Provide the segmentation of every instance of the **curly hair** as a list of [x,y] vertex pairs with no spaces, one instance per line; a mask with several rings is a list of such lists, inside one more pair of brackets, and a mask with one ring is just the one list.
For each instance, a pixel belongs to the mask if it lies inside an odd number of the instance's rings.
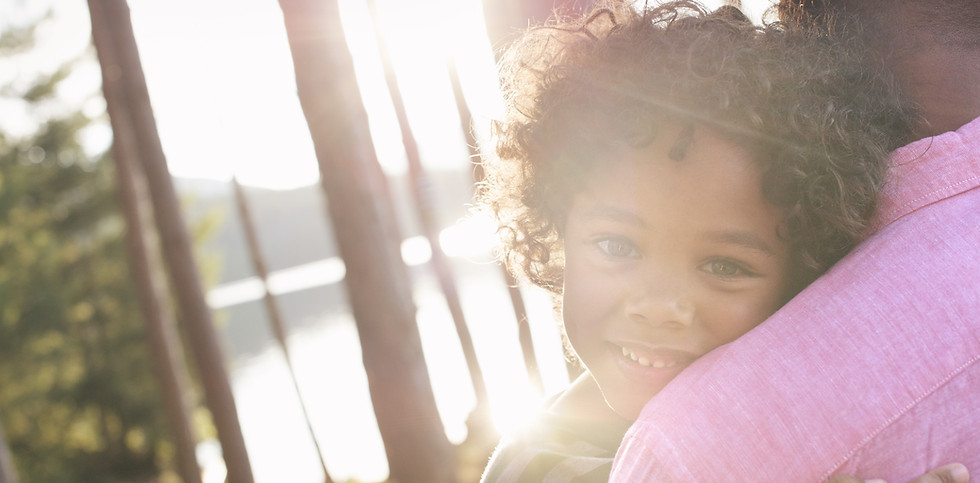
[[504,261],[516,275],[560,296],[564,264],[563,231],[571,201],[603,158],[602,153],[617,149],[635,149],[650,143],[662,125],[682,126],[687,134],[676,141],[670,157],[682,159],[693,128],[710,128],[750,151],[763,172],[763,192],[767,200],[788,213],[779,227],[808,283],[853,248],[868,225],[882,181],[887,153],[905,143],[914,117],[891,79],[864,66],[864,54],[826,36],[777,23],[755,27],[737,9],[727,6],[710,14],[697,3],[684,1],[636,10],[623,0],[604,3],[582,18],[562,19],[528,30],[501,58],[499,69],[507,116],[494,125],[495,155],[484,155],[485,180],[480,187],[480,200],[498,220]]

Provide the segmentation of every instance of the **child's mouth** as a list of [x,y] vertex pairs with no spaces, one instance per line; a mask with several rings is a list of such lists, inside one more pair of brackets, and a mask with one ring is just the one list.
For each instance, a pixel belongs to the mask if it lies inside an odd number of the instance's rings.
[[620,347],[623,356],[630,359],[634,362],[641,366],[656,368],[669,368],[677,366],[678,362],[676,360],[652,359],[646,356],[636,354],[625,347]]
[[611,342],[609,350],[619,358],[619,363],[625,368],[630,367],[640,371],[655,369],[672,369],[676,370],[688,366],[699,357],[696,353],[686,350],[658,346],[652,347],[642,344],[634,344],[625,342]]

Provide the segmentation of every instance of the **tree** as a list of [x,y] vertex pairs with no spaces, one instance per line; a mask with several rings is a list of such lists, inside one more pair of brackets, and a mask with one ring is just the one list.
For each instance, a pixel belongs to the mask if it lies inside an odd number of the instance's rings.
[[[78,111],[59,112],[55,88],[71,70],[67,67],[51,75],[40,75],[27,87],[4,86],[9,101],[22,103],[33,117],[26,136],[0,135],[0,388],[0,415],[17,468],[24,481],[48,482],[93,481],[134,481],[158,477],[163,469],[172,465],[173,450],[162,415],[161,400],[145,345],[142,321],[130,278],[112,168],[105,154],[91,156],[82,148],[80,132],[94,121]],[[29,40],[26,30],[5,33],[0,48],[18,48],[11,38]]]

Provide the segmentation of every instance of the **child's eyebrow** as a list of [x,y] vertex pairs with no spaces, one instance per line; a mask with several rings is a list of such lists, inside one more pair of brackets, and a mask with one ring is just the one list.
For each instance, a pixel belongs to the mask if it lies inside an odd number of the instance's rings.
[[627,209],[605,204],[596,204],[583,214],[583,218],[595,218],[633,225],[639,227],[647,227],[648,223],[641,217],[637,214]]
[[763,239],[753,232],[747,231],[731,230],[733,231],[717,231],[706,233],[707,238],[712,241],[722,243],[736,245],[761,252],[769,256],[775,256],[775,250]]

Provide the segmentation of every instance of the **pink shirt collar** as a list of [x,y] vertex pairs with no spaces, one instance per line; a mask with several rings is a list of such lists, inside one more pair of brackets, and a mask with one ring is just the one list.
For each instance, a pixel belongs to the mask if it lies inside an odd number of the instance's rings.
[[980,185],[980,117],[956,130],[944,133],[933,137],[921,139],[894,151],[890,157],[886,183],[880,195],[877,212],[873,219],[868,233],[872,234],[902,217],[927,205],[972,189]]

